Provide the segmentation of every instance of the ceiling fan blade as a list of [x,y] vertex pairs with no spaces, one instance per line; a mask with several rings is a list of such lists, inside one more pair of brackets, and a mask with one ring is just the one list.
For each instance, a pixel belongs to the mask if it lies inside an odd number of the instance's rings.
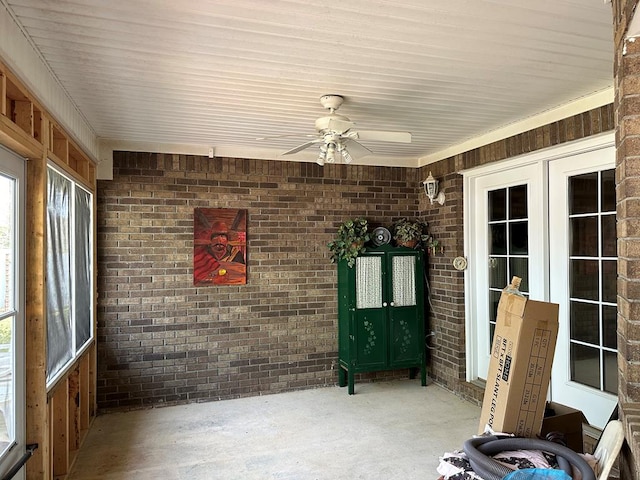
[[317,135],[315,134],[281,134],[283,135],[279,135],[260,137],[256,138],[256,140],[266,140],[282,138],[289,137],[296,137],[300,138],[311,137],[317,137]]
[[363,157],[372,153],[369,149],[351,138],[345,138],[343,143],[348,150],[351,156],[359,158]]
[[294,148],[283,153],[280,155],[284,155],[293,154],[299,152],[315,144],[323,142],[323,139],[314,139],[316,140],[309,141],[295,147]]
[[358,131],[349,132],[349,137],[358,140],[366,140],[402,143],[411,143],[411,133],[407,132],[385,131],[360,130]]

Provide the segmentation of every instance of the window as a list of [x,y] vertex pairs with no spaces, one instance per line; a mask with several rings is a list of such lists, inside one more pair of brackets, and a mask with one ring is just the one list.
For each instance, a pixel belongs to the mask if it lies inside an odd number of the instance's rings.
[[618,379],[617,372],[617,307],[616,302],[617,282],[615,170],[611,169],[568,177],[569,255],[569,309],[570,327],[569,331],[571,380],[612,394],[617,394]]
[[488,191],[488,238],[487,242],[489,246],[489,310],[488,315],[490,332],[488,349],[491,349],[497,316],[497,308],[502,291],[511,281],[513,276],[518,276],[522,281],[519,288],[521,293],[528,295],[529,261],[528,234],[528,184],[522,184]]
[[0,226],[0,476],[4,476],[20,458],[25,449],[25,336],[24,265],[25,185],[24,170],[25,160],[0,147]]
[[93,259],[92,236],[92,195],[73,180],[49,165],[48,172],[47,226],[47,383],[50,386],[65,370],[90,342],[93,337],[93,282],[92,271]]

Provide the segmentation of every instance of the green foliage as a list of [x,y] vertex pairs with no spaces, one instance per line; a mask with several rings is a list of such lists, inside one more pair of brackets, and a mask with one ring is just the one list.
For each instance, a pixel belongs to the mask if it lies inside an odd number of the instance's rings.
[[434,248],[438,246],[439,242],[432,237],[428,232],[428,224],[419,220],[412,220],[405,218],[401,218],[394,223],[391,230],[393,239],[399,244],[415,241],[416,243],[415,248]]
[[346,260],[349,268],[353,267],[356,257],[360,254],[366,251],[365,243],[370,240],[370,235],[368,231],[368,221],[363,218],[355,218],[357,219],[348,220],[341,224],[334,240],[328,243],[328,247],[331,253],[331,261],[334,263],[340,260]]
[[0,345],[7,345],[11,344],[12,334],[12,323],[10,319],[5,319],[5,321],[0,321]]

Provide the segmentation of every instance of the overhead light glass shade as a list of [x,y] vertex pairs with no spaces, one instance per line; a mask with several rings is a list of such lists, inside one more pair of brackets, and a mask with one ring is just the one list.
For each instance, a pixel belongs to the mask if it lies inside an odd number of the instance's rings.
[[348,164],[352,162],[353,158],[352,157],[349,153],[345,147],[343,147],[343,148],[341,151],[342,158],[344,162],[344,163]]
[[325,145],[321,145],[319,154],[316,160],[316,163],[321,166],[324,166],[326,158],[326,155],[327,149]]
[[430,172],[428,177],[423,182],[425,193],[429,199],[432,205],[435,201],[442,205],[443,205],[445,201],[445,196],[443,192],[439,192],[439,181],[434,178]]
[[326,158],[326,162],[329,163],[334,163],[335,161],[335,155],[336,147],[335,143],[329,143],[327,146]]

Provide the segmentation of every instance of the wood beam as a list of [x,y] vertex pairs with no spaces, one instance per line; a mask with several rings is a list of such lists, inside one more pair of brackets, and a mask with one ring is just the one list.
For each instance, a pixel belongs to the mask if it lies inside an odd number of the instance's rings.
[[27,361],[26,376],[26,435],[27,443],[36,443],[40,446],[26,465],[26,480],[39,480],[51,478],[50,472],[49,425],[47,402],[46,379],[46,307],[45,284],[46,256],[46,218],[47,162],[44,151],[38,158],[33,158],[27,162],[27,177],[30,185],[27,190],[26,233],[26,354]]

